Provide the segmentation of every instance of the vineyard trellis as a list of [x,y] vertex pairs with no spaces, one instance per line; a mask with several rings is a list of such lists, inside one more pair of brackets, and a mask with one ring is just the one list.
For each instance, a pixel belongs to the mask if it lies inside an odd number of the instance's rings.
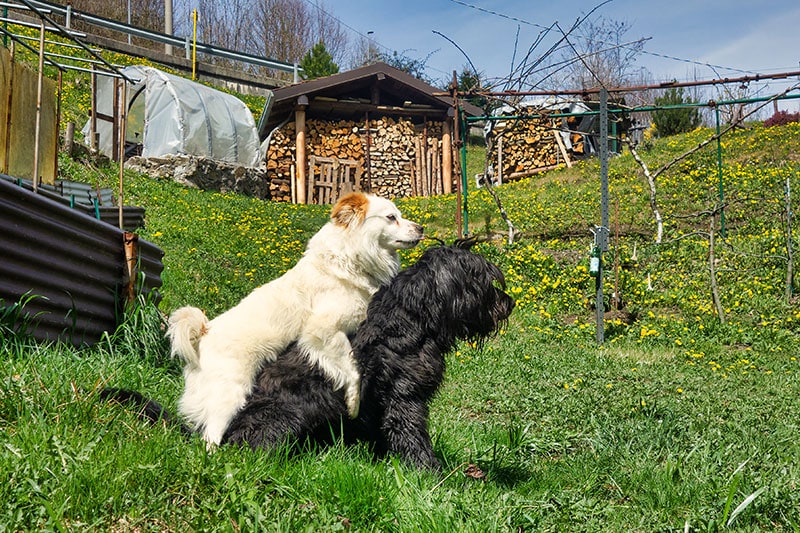
[[[482,121],[512,120],[519,121],[594,115],[599,115],[601,124],[596,134],[600,148],[600,224],[593,229],[592,257],[597,259],[595,304],[596,314],[596,336],[598,343],[604,343],[603,253],[608,251],[609,224],[608,219],[608,141],[626,141],[616,135],[608,136],[608,114],[647,112],[656,110],[706,107],[715,111],[716,131],[710,137],[651,172],[629,139],[627,144],[635,160],[642,168],[648,183],[651,208],[656,225],[655,243],[663,243],[663,217],[658,205],[656,179],[663,173],[694,153],[716,141],[719,196],[717,204],[710,210],[700,215],[710,216],[709,229],[705,234],[709,243],[709,282],[715,309],[721,323],[725,320],[724,309],[720,302],[716,271],[715,247],[718,218],[720,227],[719,234],[725,239],[725,201],[722,174],[723,161],[721,139],[769,103],[785,100],[800,99],[800,83],[793,84],[783,91],[772,96],[679,104],[667,106],[649,106],[608,108],[608,93],[622,94],[627,92],[660,90],[672,87],[738,84],[767,79],[786,79],[800,76],[799,71],[768,75],[745,76],[733,79],[722,79],[642,86],[621,87],[576,91],[503,91],[497,92],[479,91],[459,92],[454,78],[450,93],[456,105],[455,120],[464,140],[470,124]],[[459,99],[477,96],[493,99],[530,96],[585,97],[591,94],[599,95],[600,110],[574,113],[531,113],[512,115],[488,115],[476,117],[467,117],[457,111]],[[786,293],[789,298],[793,291],[793,270],[791,247],[791,208],[788,181],[786,190],[787,236],[787,269]],[[465,195],[459,195],[457,219],[462,221],[457,229],[458,235],[469,234],[469,217],[468,206]],[[732,114],[732,121],[722,129],[720,122],[720,108],[724,106],[744,106],[753,104],[758,105],[748,112]],[[484,184],[492,195],[509,229],[509,244],[513,243],[514,225],[493,189],[489,179],[485,179]],[[457,147],[461,152],[461,182],[459,190],[467,192],[466,162],[466,145],[462,140]]]

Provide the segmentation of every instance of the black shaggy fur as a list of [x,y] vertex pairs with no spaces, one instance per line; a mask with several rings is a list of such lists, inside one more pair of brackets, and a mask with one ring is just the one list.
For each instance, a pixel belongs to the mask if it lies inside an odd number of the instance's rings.
[[477,254],[455,247],[436,247],[426,251],[416,264],[406,269],[374,296],[369,306],[366,321],[360,325],[352,344],[362,379],[360,414],[356,420],[348,419],[341,391],[334,391],[319,370],[308,367],[308,360],[295,347],[262,367],[254,390],[244,407],[231,422],[222,441],[258,447],[271,447],[287,439],[325,441],[342,429],[345,441],[362,440],[372,443],[378,454],[391,453],[419,467],[438,469],[440,465],[434,454],[428,430],[428,404],[442,382],[445,369],[444,355],[451,350],[458,339],[480,341],[497,331],[513,310],[514,302],[506,293],[503,275],[498,268]]
[[[294,346],[261,369],[254,389],[243,408],[231,422],[222,441],[257,448],[271,448],[285,441],[326,443],[337,437],[349,443],[358,440],[370,442],[378,455],[389,453],[420,467],[439,470],[440,464],[434,453],[428,430],[428,405],[444,378],[445,357],[459,339],[480,342],[498,331],[513,309],[514,301],[505,291],[504,277],[497,267],[480,256],[462,248],[443,246],[428,249],[417,263],[401,272],[374,296],[369,306],[366,320],[359,327],[352,344],[362,378],[360,414],[354,421],[348,418],[342,391],[334,391],[321,372]],[[102,397],[141,406],[140,416],[152,420],[171,420],[169,414],[158,404],[135,392],[122,389],[105,389]]]

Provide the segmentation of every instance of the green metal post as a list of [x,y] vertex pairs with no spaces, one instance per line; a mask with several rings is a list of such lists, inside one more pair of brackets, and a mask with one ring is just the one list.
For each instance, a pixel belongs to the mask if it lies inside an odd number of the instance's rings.
[[459,128],[461,132],[461,151],[460,149],[462,176],[462,188],[463,216],[462,214],[464,234],[465,237],[469,235],[468,222],[468,213],[467,186],[468,186],[466,161],[467,159],[467,123],[464,117],[464,112],[459,112]]
[[608,142],[608,91],[603,87],[599,94],[600,101],[599,126],[599,148],[601,188],[601,224],[595,231],[595,246],[598,262],[598,272],[595,278],[596,291],[595,296],[596,324],[596,339],[599,344],[603,344],[605,336],[604,325],[603,271],[603,265],[602,254],[608,251],[609,222],[608,201],[608,161],[609,157]]
[[721,223],[721,234],[723,238],[726,238],[724,204],[724,192],[722,166],[722,153],[720,131],[720,121],[719,106],[716,106],[716,124],[717,146],[718,180]]
[[611,130],[613,149],[614,153],[621,153],[620,143],[619,142],[617,128],[617,122],[612,120],[611,125]]

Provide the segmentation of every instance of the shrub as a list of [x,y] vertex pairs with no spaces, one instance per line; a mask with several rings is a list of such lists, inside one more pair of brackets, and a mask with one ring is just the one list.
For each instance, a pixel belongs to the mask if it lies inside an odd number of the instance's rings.
[[665,137],[677,134],[691,131],[700,125],[701,121],[698,109],[691,107],[681,107],[692,102],[684,96],[684,92],[682,87],[667,89],[663,96],[655,98],[654,102],[656,106],[663,106],[666,108],[657,110],[652,113],[652,118],[658,137]]
[[789,113],[785,111],[777,111],[776,113],[766,120],[764,122],[764,126],[768,127],[785,125],[794,122],[800,122],[800,112],[796,113]]

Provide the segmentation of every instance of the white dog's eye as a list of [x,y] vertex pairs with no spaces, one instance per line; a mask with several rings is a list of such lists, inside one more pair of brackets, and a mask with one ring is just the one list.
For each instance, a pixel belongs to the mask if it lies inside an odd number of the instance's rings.
[[390,221],[396,221],[397,219],[396,215],[392,214],[389,215],[388,214],[386,218]]

